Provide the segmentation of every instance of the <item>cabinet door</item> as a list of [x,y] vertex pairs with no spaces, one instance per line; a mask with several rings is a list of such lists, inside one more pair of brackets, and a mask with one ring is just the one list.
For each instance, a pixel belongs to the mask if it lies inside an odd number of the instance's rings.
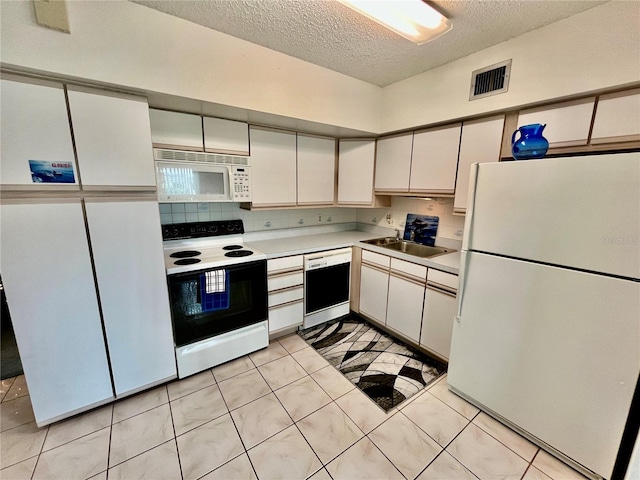
[[216,118],[208,117],[203,118],[204,141],[205,151],[210,152],[235,155],[249,155],[249,128],[247,123]]
[[118,396],[176,377],[176,368],[170,310],[166,282],[158,205],[156,201],[106,202],[86,202],[86,210],[95,267],[116,392]]
[[422,328],[420,336],[420,344],[447,360],[449,358],[453,325],[456,314],[457,303],[455,294],[443,292],[427,287],[425,295],[424,309],[422,321]]
[[297,198],[296,177],[296,134],[291,132],[273,131],[250,127],[252,179],[252,204],[260,206],[295,206]]
[[409,180],[411,168],[411,162],[413,139],[413,133],[403,135],[385,138],[377,140],[376,155],[375,178],[375,192],[408,192],[409,188]]
[[203,151],[203,135],[202,118],[198,115],[174,112],[154,109],[149,109],[150,124],[153,146],[157,148],[164,148],[195,151]]
[[468,195],[470,172],[470,168],[473,163],[497,162],[499,160],[504,122],[504,115],[463,123],[462,132],[454,201],[454,212],[464,213],[466,210]]
[[455,189],[456,175],[460,142],[461,124],[448,127],[414,133],[410,183],[409,191],[417,193],[430,193],[453,194]]
[[338,204],[353,205],[371,205],[373,202],[373,186],[375,155],[375,141],[371,140],[339,140],[339,147],[338,193]]
[[146,99],[132,96],[117,96],[104,92],[89,90],[73,90],[69,89],[68,93],[71,116],[82,185],[84,189],[108,186],[121,187],[155,187],[156,183],[150,132],[150,121]]
[[591,144],[597,144],[614,142],[635,141],[640,141],[640,89],[606,95],[599,97],[593,128],[591,140]]
[[398,331],[416,342],[419,342],[425,289],[424,285],[398,277],[392,273],[389,278],[388,307],[387,305],[386,325]]
[[365,314],[383,324],[385,323],[387,307],[387,298],[389,282],[389,273],[381,270],[364,265],[361,265],[360,293],[360,303],[359,308],[360,312]]
[[50,203],[0,206],[2,256],[0,258],[0,267],[17,343],[29,390],[31,403],[37,424],[43,425],[113,399],[110,375],[81,203],[56,203]]
[[[62,85],[49,82],[38,84],[8,80],[3,78],[1,82],[2,100],[1,104],[0,131],[2,171],[1,180],[3,187],[19,185],[41,186],[46,184],[59,189],[71,186],[73,190],[78,188],[78,177],[64,90]],[[32,178],[29,160],[71,165],[75,173],[72,183],[36,183],[39,177]]]
[[552,107],[546,107],[524,110],[519,113],[518,120],[518,127],[536,123],[546,125],[542,135],[549,141],[550,147],[576,146],[587,144],[594,106],[595,97],[557,104]]
[[297,205],[333,205],[335,194],[336,173],[335,139],[306,136],[297,134]]

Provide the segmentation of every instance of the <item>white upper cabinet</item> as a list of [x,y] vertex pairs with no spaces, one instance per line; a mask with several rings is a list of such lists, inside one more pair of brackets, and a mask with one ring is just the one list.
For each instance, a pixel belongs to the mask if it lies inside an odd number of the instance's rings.
[[149,109],[149,113],[153,146],[157,148],[164,148],[195,151],[203,151],[203,139],[202,118],[198,115],[182,113],[153,109]]
[[465,213],[467,204],[471,164],[476,163],[497,162],[499,160],[505,115],[499,115],[491,117],[463,123],[454,201],[454,212]]
[[207,152],[249,156],[249,128],[247,123],[217,118],[205,117],[203,119],[204,143],[205,151]]
[[138,97],[119,95],[87,89],[74,89],[68,88],[68,97],[80,172],[83,188],[114,187],[156,187],[152,148],[148,107],[146,99]]
[[585,99],[526,110],[519,112],[518,121],[518,127],[531,124],[542,124],[546,126],[542,134],[548,140],[550,147],[578,146],[587,144],[594,106],[595,96]]
[[423,192],[428,193],[454,194],[455,188],[459,146],[462,124],[457,124],[443,128],[431,129],[414,133],[410,182],[409,191],[417,193]]
[[375,192],[396,192],[403,193],[409,191],[409,183],[411,168],[413,137],[413,133],[378,139],[377,144],[375,174]]
[[[37,186],[46,184],[59,188],[70,187],[77,190],[78,180],[77,168],[73,148],[64,90],[62,85],[49,82],[26,82],[10,80],[3,78],[1,82],[2,99],[0,120],[1,160],[1,182],[3,187],[20,186]],[[46,183],[47,178],[32,177],[30,161],[47,162],[42,166],[57,164],[70,165],[74,173],[73,183]],[[38,179],[46,181],[39,184]]]
[[265,130],[260,128],[250,127],[251,151],[252,185],[252,205],[257,206],[295,206],[297,202],[297,195],[296,182],[297,178],[296,163],[296,134],[292,132]]
[[597,144],[613,142],[640,141],[640,89],[635,89],[629,91],[600,96],[596,111],[591,140],[591,144]]
[[373,187],[375,156],[375,140],[339,140],[339,165],[338,188],[338,204],[351,205],[365,205],[370,206],[373,202]]
[[297,205],[332,205],[334,201],[336,174],[336,140],[332,138],[324,138],[297,134]]

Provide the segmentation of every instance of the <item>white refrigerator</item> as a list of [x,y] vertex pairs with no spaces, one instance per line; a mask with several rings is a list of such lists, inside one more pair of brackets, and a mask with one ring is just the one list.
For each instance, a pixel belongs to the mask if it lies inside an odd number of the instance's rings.
[[481,164],[473,164],[462,254],[457,314],[454,324],[448,376],[449,388],[588,475],[610,479],[640,370],[640,152],[617,154]]

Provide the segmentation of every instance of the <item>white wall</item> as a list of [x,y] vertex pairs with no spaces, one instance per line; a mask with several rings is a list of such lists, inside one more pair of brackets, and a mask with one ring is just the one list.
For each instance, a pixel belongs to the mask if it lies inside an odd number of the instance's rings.
[[[409,197],[392,197],[392,203],[391,207],[371,209],[358,209],[356,216],[357,222],[360,223],[390,228],[399,228],[401,235],[404,231],[407,213],[409,213],[439,217],[439,222],[437,236],[461,241],[465,218],[465,216],[453,215],[453,198],[439,198],[428,200]],[[391,216],[390,220],[385,219],[387,214]]]
[[11,1],[2,1],[0,59],[4,67],[15,67],[101,83],[183,97],[370,132],[379,132],[381,88],[332,71],[127,1],[77,0],[67,2],[71,31],[70,35],[36,25],[33,1]]
[[[383,89],[382,130],[386,132],[446,121],[533,103],[640,81],[640,1],[614,1],[499,44],[445,65],[388,86]],[[507,93],[472,101],[468,100],[472,71],[512,58],[510,89]]]

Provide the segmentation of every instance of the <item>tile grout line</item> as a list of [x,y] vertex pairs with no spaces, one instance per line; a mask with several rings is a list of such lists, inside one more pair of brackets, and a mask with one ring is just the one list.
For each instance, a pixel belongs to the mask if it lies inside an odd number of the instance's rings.
[[[232,410],[229,407],[227,402],[222,394],[222,390],[218,387],[222,398],[226,408],[227,408],[227,412],[233,424],[239,439],[244,450],[244,454],[246,455],[249,462],[254,473],[257,478],[257,473],[249,454],[235,421],[231,413]],[[243,454],[239,454],[221,465],[220,465],[211,471],[206,473],[205,475],[215,471],[237,458]],[[251,359],[247,356],[256,369],[257,371],[257,368]],[[238,375],[233,375],[235,376],[229,377],[229,379],[233,378]],[[263,396],[257,398],[263,398]],[[236,410],[241,407],[237,407]],[[245,373],[244,371],[240,373]],[[215,374],[214,377],[215,379]]]
[[174,433],[173,440],[175,444],[179,467],[180,471],[181,479],[184,480],[184,475],[180,455],[180,451],[178,447],[175,426],[172,409],[171,405],[171,401],[169,397],[168,386],[165,384],[170,414],[172,427]]
[[109,476],[110,456],[112,438],[113,430],[113,423],[115,407],[112,403],[111,414],[111,420],[109,426],[109,441],[107,451],[107,461],[106,476],[107,480]]
[[[390,417],[374,428],[370,432],[365,435],[375,446],[382,454],[400,473],[403,477],[407,478],[399,469],[395,464],[382,450],[375,442],[373,439],[369,438],[369,435],[392,418]],[[404,417],[408,420],[421,431],[434,441],[440,448],[441,446],[433,437],[423,430],[417,425],[408,417],[405,414]],[[415,478],[421,474],[440,455],[444,451],[444,447],[440,451],[429,464],[422,469]],[[399,410],[391,416],[392,417],[398,414],[402,414],[403,413]]]
[[[287,414],[293,423],[289,426],[277,433],[264,440],[258,444],[251,448],[254,448],[263,443],[274,436],[292,426],[296,428],[307,444],[322,466],[321,469],[325,467],[322,461],[311,445],[298,426],[296,421],[293,418],[286,408],[282,403],[271,386],[266,380],[258,368],[258,371],[272,391],[273,394],[276,399]],[[280,388],[283,388],[295,382],[294,380],[294,382],[290,382],[289,384],[281,386]],[[305,478],[307,478],[317,473],[317,471],[311,475]],[[286,348],[282,347],[286,352]],[[306,375],[310,377],[310,373]],[[248,452],[247,450],[247,455],[249,458]],[[291,356],[290,352],[288,355]],[[295,358],[292,357],[294,360],[295,362]],[[300,367],[304,370],[302,366]],[[315,410],[318,411],[319,409]],[[252,465],[253,467],[253,462]],[[257,476],[257,471],[256,474]]]
[[[40,450],[37,456],[36,462],[33,468],[33,470],[30,478],[33,479],[36,470],[42,454],[45,443],[50,431],[50,425],[47,425],[47,430],[43,439],[42,444],[40,448]],[[35,420],[34,418],[34,422],[35,424]],[[37,423],[36,426],[37,428]]]

